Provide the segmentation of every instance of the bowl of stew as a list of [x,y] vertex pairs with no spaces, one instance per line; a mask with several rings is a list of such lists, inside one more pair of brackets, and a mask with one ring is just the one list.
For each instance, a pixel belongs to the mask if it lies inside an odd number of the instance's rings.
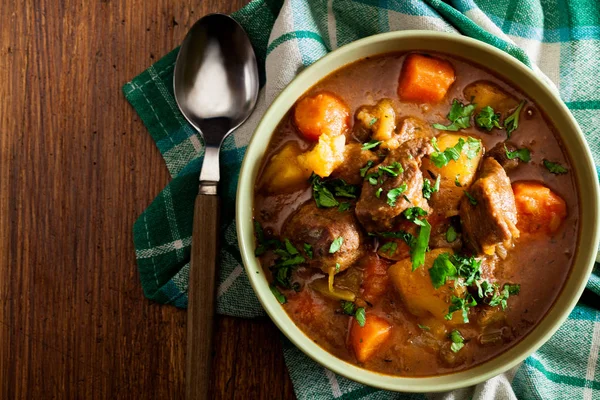
[[553,88],[528,67],[494,47],[466,37],[433,32],[407,31],[381,34],[354,42],[333,52],[299,74],[275,100],[258,125],[244,159],[238,187],[236,211],[239,243],[247,275],[262,305],[281,331],[304,353],[336,373],[374,387],[407,392],[442,391],[476,384],[516,365],[550,338],[574,307],[591,272],[598,242],[598,181],[590,153],[578,125]]

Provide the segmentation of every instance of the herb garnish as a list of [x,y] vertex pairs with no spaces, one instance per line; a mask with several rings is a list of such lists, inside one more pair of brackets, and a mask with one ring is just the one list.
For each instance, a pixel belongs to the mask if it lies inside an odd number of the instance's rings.
[[442,253],[437,257],[429,271],[430,277],[433,285],[436,289],[445,284],[449,280],[456,280],[460,277],[465,279],[458,283],[463,286],[469,286],[476,280],[480,278],[480,273],[481,261],[472,256],[467,257],[456,254]]
[[437,144],[437,140],[435,137],[431,139],[431,143],[435,150],[431,155],[430,158],[436,167],[441,168],[447,165],[452,160],[456,162],[459,159],[464,147],[468,160],[473,158],[481,151],[481,143],[479,140],[469,137],[466,143],[463,138],[459,138],[455,146],[447,148],[441,152]]
[[361,148],[361,150],[369,150],[374,148],[378,146],[383,142],[380,141],[372,140],[363,144],[363,145]]
[[369,160],[366,165],[362,168],[360,170],[360,176],[364,178],[369,168],[370,169],[373,165],[375,163],[371,160]]
[[274,284],[270,284],[269,287],[271,291],[280,304],[285,304],[287,301],[286,297],[284,296]]
[[344,240],[342,236],[338,237],[331,243],[329,250],[330,255],[331,254],[335,253],[340,250]]
[[462,187],[462,184],[460,183],[459,178],[460,174],[457,174],[455,178],[455,182],[454,180],[455,186],[460,187]]
[[457,238],[457,234],[455,228],[451,225],[450,225],[446,233],[446,241],[450,243],[454,242]]
[[395,253],[397,249],[397,243],[392,241],[393,242],[388,242],[384,244],[384,245],[380,247],[380,251],[384,253],[386,253],[391,256],[391,255],[395,254]]
[[458,311],[462,311],[463,323],[469,323],[468,310],[473,307],[474,307],[478,304],[471,294],[467,294],[465,298],[461,298],[454,296],[451,297],[451,304],[449,308],[448,314],[444,315],[446,320],[451,320],[454,312]]
[[552,162],[548,160],[544,159],[543,164],[549,172],[550,172],[557,175],[563,174],[565,174],[569,171],[559,163]]
[[343,179],[323,180],[317,175],[313,173],[309,179],[309,181],[313,188],[313,196],[318,208],[326,208],[337,207],[341,203],[334,197],[356,198],[359,190],[357,186],[347,184]]
[[348,210],[350,207],[350,203],[348,202],[341,202],[339,205],[338,210],[339,212],[343,212]]
[[451,332],[450,337],[450,338],[452,342],[451,346],[451,350],[455,353],[461,350],[464,346],[464,339],[460,332],[456,329]]
[[517,149],[514,151],[509,151],[505,144],[504,143],[504,147],[507,159],[511,160],[517,158],[522,161],[527,163],[531,160],[530,151],[529,149],[525,148]]
[[418,324],[418,327],[423,330],[428,331],[430,330],[429,326]]
[[504,125],[506,129],[507,134],[507,138],[510,138],[513,131],[514,131],[518,128],[519,120],[520,113],[525,103],[525,100],[523,100],[516,109],[513,113],[504,120]]
[[311,259],[313,258],[313,252],[312,245],[308,244],[309,243],[304,243],[303,246],[305,254]]
[[353,302],[347,301],[343,301],[342,299],[341,304],[342,310],[345,314],[350,315],[354,315],[355,306]]
[[486,130],[489,132],[495,127],[502,130],[502,126],[500,124],[500,113],[495,113],[494,109],[489,106],[484,106],[480,111],[475,118],[475,123],[476,121],[477,126]]
[[423,219],[424,220],[418,218],[427,215],[427,212],[419,207],[413,207],[404,211],[403,214],[406,219],[420,226],[419,232],[415,240],[414,237],[409,244],[412,263],[412,270],[415,270],[424,264],[425,260],[425,254],[428,247],[431,230],[431,226],[427,220]]
[[510,295],[515,295],[519,294],[520,290],[520,284],[505,284],[500,292],[494,295],[488,304],[493,307],[500,305],[503,310],[507,308],[507,301]]
[[478,204],[477,200],[468,192],[465,189],[464,193],[465,195],[468,199],[470,203],[474,206]]
[[366,322],[366,318],[365,309],[361,307],[357,309],[355,313],[355,318],[360,327],[364,327]]
[[396,205],[397,198],[404,192],[406,191],[407,187],[408,186],[404,183],[399,187],[395,188],[388,191],[387,196],[387,204],[392,207]]
[[374,117],[370,120],[369,125],[369,127],[373,126],[378,120],[378,118]]
[[461,129],[470,127],[470,118],[474,111],[476,104],[471,104],[465,105],[461,102],[456,99],[454,99],[450,110],[446,118],[452,122],[448,125],[436,124],[431,125],[436,129],[440,130],[453,131],[457,131]]
[[423,189],[422,188],[423,197],[426,199],[430,199],[432,194],[439,191],[441,180],[441,175],[438,175],[435,181],[435,183],[432,187],[431,181],[427,178],[424,178]]
[[379,187],[375,193],[375,196],[379,199],[381,194],[383,190],[380,186],[380,189]]

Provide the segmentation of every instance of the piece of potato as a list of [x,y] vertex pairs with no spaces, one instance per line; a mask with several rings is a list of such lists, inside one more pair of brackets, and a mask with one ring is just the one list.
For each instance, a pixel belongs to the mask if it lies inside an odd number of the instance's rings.
[[298,101],[294,110],[294,121],[297,128],[306,139],[313,141],[317,141],[322,134],[326,134],[332,136],[337,136],[343,133],[348,129],[349,125],[350,112],[348,106],[334,94],[327,92],[322,92],[312,96],[305,97]]
[[354,318],[352,321],[350,331],[350,343],[359,362],[365,362],[371,358],[381,346],[390,336],[392,327],[385,319],[374,315],[367,314],[364,327],[360,326]]
[[[394,287],[396,288],[402,297],[403,303],[411,313],[419,317],[426,317],[431,315],[438,319],[443,321],[446,314],[448,313],[452,295],[462,298],[466,289],[462,286],[454,287],[454,282],[449,282],[437,289],[434,288],[429,274],[429,270],[433,265],[434,260],[443,253],[453,254],[453,250],[449,248],[442,248],[432,250],[426,254],[425,265],[412,272],[412,262],[409,257],[391,266],[388,270],[388,274]],[[463,322],[462,316],[460,312],[455,312],[450,322],[454,324],[459,324]]]
[[299,164],[310,174],[312,172],[324,178],[329,176],[344,160],[344,150],[346,139],[344,135],[333,136],[328,134],[322,134],[319,138],[318,142],[312,149],[305,153],[299,155],[297,159]]
[[383,98],[373,106],[364,106],[360,107],[356,114],[357,121],[361,123],[364,128],[370,130],[372,133],[372,139],[384,142],[392,138],[396,124],[396,115],[391,100]]
[[488,106],[492,107],[495,112],[499,112],[505,117],[508,113],[508,112],[515,108],[519,103],[516,98],[510,95],[497,85],[489,81],[482,80],[474,82],[468,85],[463,91],[464,96],[467,101],[472,103],[476,103],[476,113],[482,108]]
[[425,55],[415,54],[411,54],[406,57],[404,62],[401,74],[399,78],[398,94],[401,100],[405,101],[427,103],[438,103],[444,98],[448,90],[455,80],[455,73],[451,64],[447,61]]
[[[450,216],[457,215],[460,200],[473,181],[482,155],[483,146],[480,141],[480,149],[474,157],[469,159],[466,151],[466,147],[468,142],[468,136],[456,134],[443,134],[437,137],[437,144],[441,152],[456,145],[461,138],[466,141],[458,161],[450,160],[448,164],[440,168],[436,167],[429,158],[423,159],[422,166],[422,170],[424,177],[431,179],[430,170],[436,177],[440,174],[440,187],[439,192],[433,193],[429,204],[446,216]],[[458,182],[460,186],[455,183]]]
[[565,201],[550,189],[541,183],[530,181],[520,181],[512,184],[517,211],[517,227],[522,232],[533,233],[544,233],[551,234],[556,232],[559,228],[567,215],[567,210]]
[[271,157],[266,166],[261,178],[260,187],[266,189],[269,193],[290,192],[309,185],[307,181],[311,174],[305,167],[298,162],[298,156],[302,153],[297,142],[287,142],[278,153]]

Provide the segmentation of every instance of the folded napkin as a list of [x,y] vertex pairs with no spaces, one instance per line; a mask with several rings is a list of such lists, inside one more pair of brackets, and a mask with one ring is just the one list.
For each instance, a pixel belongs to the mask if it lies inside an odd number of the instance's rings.
[[[258,58],[262,86],[257,109],[247,122],[225,142],[221,159],[222,193],[221,260],[218,293],[218,313],[252,318],[264,313],[250,286],[242,266],[237,243],[234,214],[236,186],[241,162],[252,132],[266,108],[299,71],[333,50],[356,39],[391,30],[422,29],[464,34],[496,46],[538,71],[542,71],[556,86],[585,133],[595,158],[596,165],[600,165],[600,80],[598,76],[600,61],[600,4],[595,0],[399,0],[312,1],[293,0],[256,0],[232,15],[249,34]],[[173,179],[134,224],[134,240],[141,281],[146,296],[158,302],[184,308],[187,304],[187,288],[194,201],[198,188],[198,178],[203,150],[200,139],[178,111],[172,92],[172,74],[177,53],[175,49],[123,87],[124,94],[143,120],[165,161]],[[336,375],[312,361],[290,343],[284,340],[285,357],[298,399],[421,399],[501,399],[528,398],[551,399],[585,399],[600,398],[600,363],[598,359],[600,340],[600,269],[597,264],[582,300],[560,329],[547,344],[517,367],[475,387],[440,394],[414,395],[387,392],[367,387]]]

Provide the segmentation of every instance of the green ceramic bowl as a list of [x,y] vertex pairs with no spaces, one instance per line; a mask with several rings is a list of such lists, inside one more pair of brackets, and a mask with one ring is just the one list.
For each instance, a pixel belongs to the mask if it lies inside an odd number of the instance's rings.
[[[421,392],[444,391],[477,384],[513,367],[545,343],[566,319],[580,297],[593,267],[599,236],[598,222],[599,208],[598,181],[591,154],[581,131],[572,115],[553,89],[530,69],[506,53],[482,42],[462,36],[426,31],[403,31],[376,35],[351,43],[329,54],[298,75],[276,99],[266,112],[256,130],[245,155],[238,186],[236,211],[238,240],[247,275],[262,305],[276,325],[294,344],[311,358],[336,373],[367,385],[389,390],[409,392]],[[267,146],[278,123],[299,97],[316,83],[335,70],[365,57],[385,53],[412,50],[441,52],[469,60],[490,70],[518,87],[541,107],[557,129],[568,152],[579,185],[582,217],[579,241],[573,268],[557,300],[543,320],[522,340],[504,353],[476,367],[460,372],[432,377],[414,378],[386,375],[366,370],[337,358],[318,346],[297,327],[271,293],[260,263],[254,255],[255,242],[252,223],[255,181]]]

